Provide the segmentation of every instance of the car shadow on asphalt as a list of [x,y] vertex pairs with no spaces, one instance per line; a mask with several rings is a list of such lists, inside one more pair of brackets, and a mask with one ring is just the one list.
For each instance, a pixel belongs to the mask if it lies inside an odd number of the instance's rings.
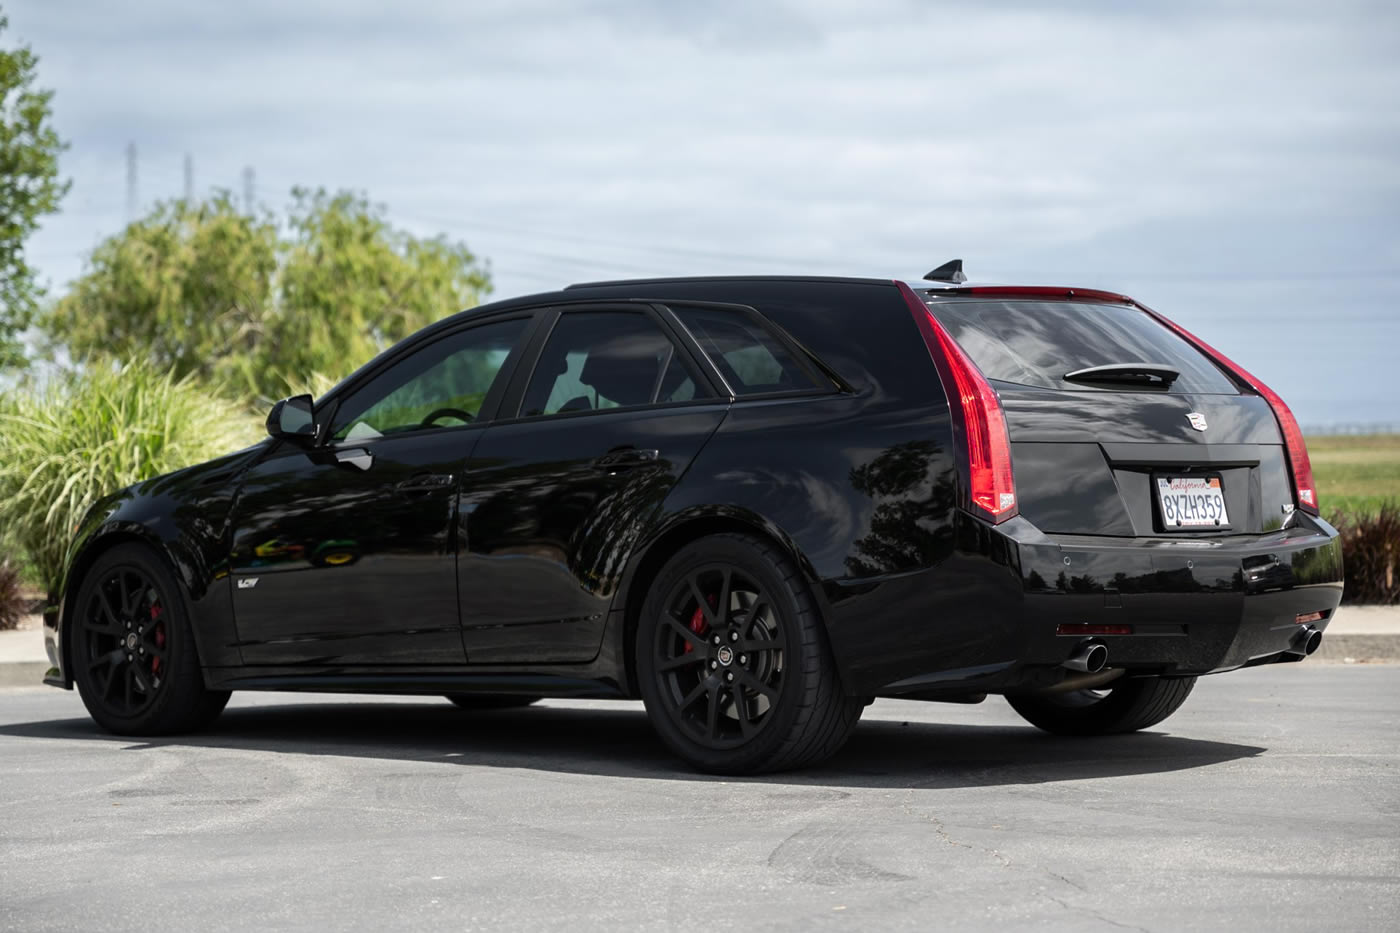
[[640,706],[539,707],[485,712],[460,710],[441,701],[421,703],[301,703],[231,707],[210,728],[196,734],[148,739],[123,738],[103,732],[87,717],[0,726],[0,736],[114,742],[131,751],[162,747],[229,749],[522,769],[635,778],[707,781],[748,781],[815,786],[948,788],[1033,784],[1158,773],[1203,767],[1260,755],[1265,748],[1148,732],[1087,739],[1058,738],[1028,727],[978,726],[878,719],[863,721],[843,750],[827,762],[802,771],[748,778],[719,777],[695,773],[661,746]]

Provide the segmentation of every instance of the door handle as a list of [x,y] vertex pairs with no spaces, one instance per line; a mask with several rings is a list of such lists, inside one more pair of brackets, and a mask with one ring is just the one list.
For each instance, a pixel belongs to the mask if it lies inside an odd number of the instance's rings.
[[453,484],[455,478],[453,474],[434,474],[422,473],[409,478],[396,484],[395,489],[400,492],[409,493],[422,492],[449,487]]
[[643,465],[656,462],[659,458],[659,451],[655,449],[641,449],[629,447],[614,449],[594,460],[593,465],[598,468],[608,470],[619,470]]

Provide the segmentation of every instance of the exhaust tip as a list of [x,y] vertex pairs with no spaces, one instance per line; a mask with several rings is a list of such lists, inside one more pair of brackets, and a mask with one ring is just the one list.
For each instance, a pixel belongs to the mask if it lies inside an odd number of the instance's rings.
[[1103,670],[1107,663],[1108,653],[1105,645],[1098,643],[1088,643],[1081,647],[1079,651],[1065,662],[1063,666],[1069,669],[1089,673],[1097,673]]
[[1300,633],[1297,640],[1299,645],[1305,656],[1309,656],[1315,653],[1319,649],[1322,636],[1321,632],[1309,626]]

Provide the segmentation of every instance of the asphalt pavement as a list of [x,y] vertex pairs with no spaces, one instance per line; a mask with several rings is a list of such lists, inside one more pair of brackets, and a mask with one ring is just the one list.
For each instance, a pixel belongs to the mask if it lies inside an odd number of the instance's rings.
[[95,730],[74,694],[43,688],[0,689],[0,930],[390,930],[394,929],[1015,930],[1394,930],[1400,927],[1400,666],[1303,663],[1204,678],[1182,711],[1151,733],[1094,740],[1057,739],[1024,726],[1002,701],[972,707],[883,700],[872,707],[846,750],[828,765],[800,773],[739,780],[694,775],[663,752],[637,703],[554,701],[516,712],[468,713],[439,700],[240,694],[208,734],[149,741],[116,738]]

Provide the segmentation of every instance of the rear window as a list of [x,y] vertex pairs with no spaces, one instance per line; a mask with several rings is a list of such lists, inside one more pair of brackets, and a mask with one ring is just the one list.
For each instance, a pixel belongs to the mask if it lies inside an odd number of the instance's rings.
[[1076,370],[1112,364],[1162,363],[1180,372],[1167,391],[1175,394],[1239,394],[1234,384],[1193,347],[1138,309],[1123,306],[1093,303],[1014,301],[955,301],[932,302],[931,311],[988,378],[1035,387],[1079,391],[1102,391],[1105,387],[1067,381],[1061,377]]
[[738,396],[831,387],[818,383],[773,334],[754,318],[742,312],[680,306],[671,308]]

